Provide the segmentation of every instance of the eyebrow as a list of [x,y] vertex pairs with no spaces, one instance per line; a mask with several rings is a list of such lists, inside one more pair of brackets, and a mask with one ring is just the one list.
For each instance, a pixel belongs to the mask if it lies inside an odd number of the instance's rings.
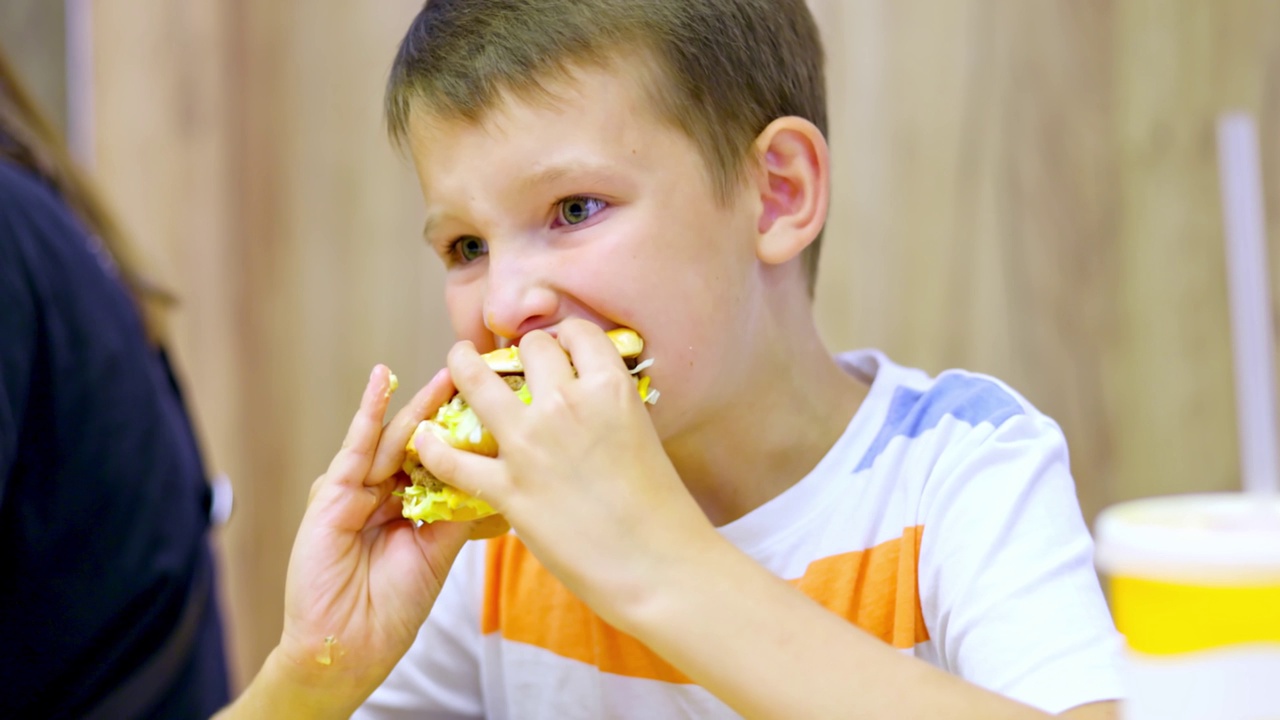
[[[616,171],[610,167],[602,164],[576,160],[572,160],[547,166],[522,178],[517,181],[516,188],[519,192],[526,192],[540,186],[558,181],[571,176],[585,176],[589,179],[601,179],[616,175]],[[429,238],[433,228],[437,223],[436,216],[428,215],[425,221],[422,233],[424,238]]]
[[576,160],[569,160],[564,162],[550,165],[520,179],[518,186],[520,190],[529,190],[539,186],[557,181],[569,176],[586,176],[592,179],[615,175],[617,171],[608,165],[588,161]]

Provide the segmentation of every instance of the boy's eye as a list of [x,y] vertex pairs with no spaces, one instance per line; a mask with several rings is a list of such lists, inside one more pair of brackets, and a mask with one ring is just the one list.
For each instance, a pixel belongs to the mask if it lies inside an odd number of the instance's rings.
[[487,253],[487,243],[482,239],[472,236],[465,236],[455,241],[453,245],[453,253],[464,262],[472,262]]
[[560,221],[567,225],[577,225],[587,220],[605,207],[606,203],[602,200],[596,198],[580,197],[572,197],[560,201],[558,211]]

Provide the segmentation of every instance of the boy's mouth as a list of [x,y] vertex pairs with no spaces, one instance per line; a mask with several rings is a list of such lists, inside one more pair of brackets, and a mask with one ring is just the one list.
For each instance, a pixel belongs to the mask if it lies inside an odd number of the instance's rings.
[[[460,395],[456,395],[439,408],[434,418],[421,421],[406,445],[402,468],[412,481],[410,486],[396,493],[403,498],[402,515],[420,524],[438,521],[463,521],[483,518],[495,513],[493,506],[443,483],[426,469],[417,453],[416,438],[421,433],[431,433],[454,448],[493,457],[498,455],[497,441],[483,426],[475,413]],[[650,387],[650,379],[639,375],[652,361],[637,362],[645,344],[635,331],[617,327],[608,334],[616,349],[632,369],[637,392],[645,403],[656,403],[659,393]],[[524,370],[517,351],[496,350],[482,355],[482,359],[493,371],[501,374],[509,386],[526,405],[533,401],[531,391],[525,381]],[[511,347],[511,341],[506,341],[505,347]],[[494,336],[499,343],[505,339]]]
[[[511,338],[494,334],[495,344],[496,349],[502,349],[519,345],[524,336],[533,330],[526,332]],[[535,330],[540,330],[548,334],[553,338],[558,337],[558,329],[554,327],[546,327],[544,328],[535,328]]]
[[[558,326],[547,326],[549,327],[535,328],[514,337],[510,337],[494,334],[494,347],[497,349],[503,349],[511,347],[518,347],[525,334],[534,330],[539,330],[548,334],[553,338],[558,338]],[[625,329],[616,325],[610,328],[601,327],[608,333]]]

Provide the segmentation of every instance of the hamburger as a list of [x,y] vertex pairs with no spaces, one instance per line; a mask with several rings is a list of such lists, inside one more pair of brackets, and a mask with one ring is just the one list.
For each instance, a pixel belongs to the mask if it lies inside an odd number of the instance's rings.
[[[440,521],[471,521],[495,515],[497,511],[482,499],[472,497],[434,477],[422,464],[414,445],[420,433],[431,433],[454,448],[491,457],[499,455],[497,443],[464,399],[456,394],[438,409],[434,417],[420,422],[406,446],[406,457],[402,467],[412,483],[400,492],[403,499],[402,515],[418,524]],[[651,364],[652,360],[637,362],[644,342],[635,331],[619,327],[606,333],[636,379],[638,392],[645,403],[654,404],[660,394],[649,386],[649,378],[639,376]],[[533,397],[523,375],[524,370],[516,347],[506,347],[485,354],[481,357],[493,371],[501,375],[511,389],[527,405]]]

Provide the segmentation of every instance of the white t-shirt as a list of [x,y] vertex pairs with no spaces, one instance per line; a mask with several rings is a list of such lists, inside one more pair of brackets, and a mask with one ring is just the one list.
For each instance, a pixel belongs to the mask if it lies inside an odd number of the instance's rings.
[[[976,684],[1053,713],[1090,702],[1119,698],[1120,644],[1093,568],[1093,544],[1079,510],[1063,435],[1056,424],[997,379],[951,370],[936,377],[898,366],[876,351],[857,351],[836,358],[845,370],[871,384],[868,395],[838,443],[804,479],[772,500],[719,530],[729,542],[836,613],[903,651]],[[729,708],[633,639],[604,624],[542,567],[513,534],[465,547],[414,646],[356,716],[363,719],[422,718],[737,718]]]

